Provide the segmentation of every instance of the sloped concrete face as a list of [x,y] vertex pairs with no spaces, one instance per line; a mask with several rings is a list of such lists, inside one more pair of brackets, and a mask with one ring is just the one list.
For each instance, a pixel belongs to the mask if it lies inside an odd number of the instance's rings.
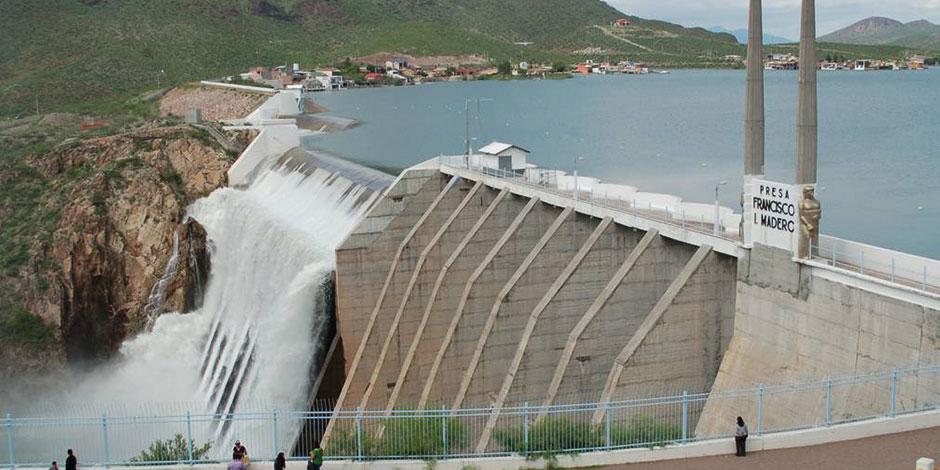
[[[742,260],[738,275],[733,338],[715,381],[714,389],[729,390],[757,387],[760,383],[775,384],[824,380],[828,376],[853,375],[881,372],[895,367],[904,368],[927,366],[940,361],[940,311],[823,278],[811,267],[793,262],[786,252],[756,245],[747,260]],[[765,396],[764,428],[780,428],[824,421],[826,414],[825,389]],[[869,386],[835,388],[832,396],[833,420],[887,413],[890,402],[890,391],[886,382],[884,388]],[[696,432],[708,433],[727,429],[729,416],[756,416],[756,399],[742,399],[708,401]],[[940,383],[935,379],[901,381],[898,385],[898,413],[912,408],[914,404],[940,402]]]
[[510,406],[528,401],[540,403],[545,395],[570,333],[581,318],[578,312],[586,312],[627,256],[643,236],[643,232],[634,231],[611,223],[591,249],[574,273],[557,293],[541,316],[533,332],[518,372],[515,376],[506,404]]
[[458,314],[460,300],[472,275],[505,233],[519,212],[525,208],[527,200],[508,195],[497,206],[470,240],[447,270],[445,279],[433,301],[425,330],[417,346],[416,352],[402,386],[401,396],[407,400],[395,404],[408,407],[416,405],[415,398],[421,396],[437,355],[445,340],[451,323]]
[[336,263],[344,269],[338,269],[336,275],[336,292],[351,293],[356,295],[336,295],[337,312],[343,312],[342,318],[337,317],[338,334],[344,339],[344,361],[348,370],[364,332],[364,328],[384,282],[386,274],[392,262],[393,255],[401,242],[418,220],[436,195],[442,191],[448,179],[441,176],[439,172],[431,170],[409,172],[383,197],[336,251]]
[[643,253],[604,307],[587,327],[578,343],[571,362],[567,368],[554,403],[580,401],[590,402],[599,400],[612,365],[624,346],[688,261],[695,251],[693,247],[657,237]]
[[709,390],[716,375],[733,330],[735,259],[711,252],[701,263],[690,278],[686,281],[657,324],[647,335],[643,342],[627,363],[613,396],[614,400],[663,395],[685,391],[698,392]]
[[[727,342],[734,302],[735,265],[732,258],[705,250],[689,274],[678,281],[679,275],[701,249],[598,218],[466,181],[451,182],[433,170],[408,170],[337,252],[337,316],[343,344],[343,362],[347,370],[341,407],[374,409],[419,407],[512,405],[599,399],[618,356],[657,303],[662,304],[662,319],[651,326],[616,384],[615,396],[671,392],[680,387],[698,391],[712,382]],[[499,427],[495,417],[487,428]],[[663,300],[670,285],[674,294]]]

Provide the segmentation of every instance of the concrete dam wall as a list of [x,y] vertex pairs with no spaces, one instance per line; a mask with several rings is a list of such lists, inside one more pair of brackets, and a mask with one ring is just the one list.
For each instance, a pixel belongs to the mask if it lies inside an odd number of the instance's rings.
[[[887,371],[893,368],[918,368],[936,365],[940,360],[940,299],[931,294],[792,261],[790,253],[782,250],[756,245],[741,258],[739,265],[733,338],[714,385],[715,390],[732,390],[756,387],[760,384],[789,384],[840,376],[863,375]],[[889,413],[891,403],[890,380],[882,380],[883,387],[848,384],[834,388],[831,399],[831,416],[827,418],[826,387],[808,388],[804,391],[765,396],[763,424],[766,428],[788,428],[827,420],[842,421]],[[897,380],[895,411],[900,413],[940,402],[940,381],[934,376],[904,375]],[[696,431],[704,436],[728,427],[729,420],[738,415],[756,416],[757,403],[754,398],[715,398],[708,401]]]
[[380,409],[422,407],[506,406],[521,403],[544,404],[605,400],[710,389],[731,337],[735,297],[736,258],[662,237],[656,230],[641,231],[546,203],[466,179],[448,176],[431,167],[407,170],[337,250],[336,293],[338,331],[343,349],[331,359],[335,367],[342,367],[345,378],[336,406],[343,409]]

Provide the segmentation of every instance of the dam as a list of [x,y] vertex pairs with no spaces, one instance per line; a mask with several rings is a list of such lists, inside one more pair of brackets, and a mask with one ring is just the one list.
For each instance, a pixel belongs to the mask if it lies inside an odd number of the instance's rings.
[[[940,262],[825,235],[825,200],[816,200],[816,115],[812,25],[806,21],[795,182],[770,181],[764,177],[761,45],[750,41],[744,171],[740,210],[541,167],[538,158],[519,145],[495,142],[464,154],[431,158],[392,177],[348,161],[303,150],[296,113],[303,94],[280,90],[248,117],[229,125],[261,131],[229,171],[230,186],[198,202],[189,214],[203,223],[213,244],[213,273],[202,309],[189,315],[160,315],[153,330],[124,345],[125,361],[75,396],[127,400],[128,406],[65,403],[61,410],[23,409],[6,417],[8,446],[0,446],[0,460],[13,466],[43,462],[49,447],[77,446],[87,463],[136,463],[141,449],[173,435],[184,444],[157,464],[222,462],[233,439],[245,441],[257,462],[284,452],[300,460],[319,442],[334,460],[433,459],[614,451],[724,441],[734,416],[744,416],[756,437],[933,411],[940,403]],[[760,38],[760,1],[752,0],[752,37]],[[352,125],[334,119],[323,127]]]

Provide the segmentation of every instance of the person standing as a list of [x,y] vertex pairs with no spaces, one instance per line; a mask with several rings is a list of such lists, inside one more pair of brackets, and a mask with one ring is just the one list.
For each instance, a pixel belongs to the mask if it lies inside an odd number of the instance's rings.
[[736,450],[736,456],[742,457],[746,456],[746,442],[748,435],[748,429],[742,417],[738,416],[736,422],[735,435],[734,435]]
[[314,448],[309,454],[310,457],[307,464],[307,470],[321,470],[323,463],[323,451],[320,447],[318,442],[314,444]]
[[277,456],[275,461],[274,464],[274,470],[285,470],[286,468],[286,460],[284,452],[280,452]]
[[50,470],[59,470],[59,468],[56,461],[53,461],[49,469]]
[[246,447],[237,439],[233,448],[233,459],[240,460],[244,459],[248,454]]
[[66,470],[77,470],[77,458],[74,454],[72,449],[68,449],[67,452],[66,466]]

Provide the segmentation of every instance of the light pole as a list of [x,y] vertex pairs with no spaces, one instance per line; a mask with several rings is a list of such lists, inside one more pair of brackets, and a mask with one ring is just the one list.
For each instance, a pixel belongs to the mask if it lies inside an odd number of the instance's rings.
[[720,220],[720,212],[719,195],[719,191],[720,187],[727,185],[728,181],[724,180],[715,185],[715,210],[714,233],[715,236],[719,236],[721,227]]
[[577,171],[578,162],[584,157],[579,157],[574,159],[574,169],[573,173],[574,181],[574,200],[577,202],[579,198],[578,189],[579,191],[578,178],[578,169]]

